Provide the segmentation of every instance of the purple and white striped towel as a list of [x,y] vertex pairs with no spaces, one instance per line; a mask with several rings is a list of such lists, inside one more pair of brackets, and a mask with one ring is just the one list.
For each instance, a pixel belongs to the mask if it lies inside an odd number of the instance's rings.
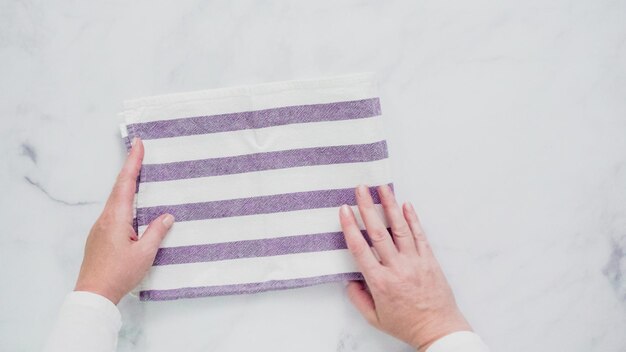
[[[382,133],[380,104],[373,78],[368,73],[327,79],[282,82],[143,98],[125,102],[122,130],[126,143],[136,136],[144,140],[145,154],[136,197],[136,220],[138,233],[142,234],[148,223],[165,211],[175,215],[176,222],[161,246],[150,272],[137,289],[142,300],[163,300],[207,296],[249,293],[306,286],[327,282],[362,278],[346,248],[338,219],[338,209],[343,203],[355,205],[353,187],[362,183],[372,186],[391,183],[386,142]],[[372,187],[374,198],[378,204],[378,199]]]

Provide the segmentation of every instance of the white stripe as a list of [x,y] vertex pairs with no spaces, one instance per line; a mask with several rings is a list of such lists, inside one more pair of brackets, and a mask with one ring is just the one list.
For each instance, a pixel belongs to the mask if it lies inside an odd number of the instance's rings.
[[140,286],[140,290],[161,290],[181,288],[240,284],[262,282],[273,280],[287,280],[358,271],[355,262],[348,250],[333,250],[333,251],[302,253],[277,256],[238,259],[200,263],[168,265],[152,267],[147,276]]
[[[341,232],[341,227],[339,221],[339,207],[313,209],[279,213],[263,214],[182,222],[175,223],[162,243],[160,247],[171,247],[229,242],[244,240],[253,240],[309,234],[336,232]],[[352,207],[361,230],[365,229],[363,222],[356,206]],[[388,227],[381,205],[374,206],[384,224]],[[148,225],[139,226],[138,232],[142,235]]]
[[391,176],[389,172],[389,159],[376,160],[378,161],[338,164],[309,166],[251,172],[245,173],[166,181],[140,183],[137,206],[141,208],[163,205],[171,205],[253,197],[260,196],[330,189],[352,188],[359,184],[376,185],[391,183]]
[[142,98],[124,101],[125,111],[119,115],[129,123],[155,121],[197,116],[201,116],[268,109],[289,106],[316,104],[366,99],[377,97],[376,93],[377,89],[372,74],[361,74],[317,80],[307,80],[279,82],[264,84],[182,93]]
[[277,126],[255,129],[224,132],[219,133],[144,140],[145,155],[143,160],[143,164],[153,164],[224,157],[274,151],[315,147],[373,143],[384,140],[381,117],[374,117],[351,120],[328,121]]
[[126,138],[128,137],[128,133],[126,125],[126,124],[121,123],[123,124],[119,124],[120,133],[122,138]]

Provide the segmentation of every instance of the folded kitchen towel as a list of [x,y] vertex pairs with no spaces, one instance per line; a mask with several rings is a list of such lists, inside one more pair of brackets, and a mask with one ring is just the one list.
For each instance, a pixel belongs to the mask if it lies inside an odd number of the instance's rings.
[[338,219],[338,209],[343,204],[356,205],[353,188],[360,183],[370,185],[375,202],[380,203],[373,186],[391,183],[387,149],[382,130],[380,104],[373,78],[369,73],[325,79],[281,82],[142,98],[124,102],[122,133],[128,148],[133,137],[140,137],[144,142],[145,154],[138,184],[135,207],[137,232],[141,235],[151,221],[167,211],[175,216],[176,222],[163,242],[149,273],[137,289],[142,300],[167,300],[205,296],[236,294],[300,287],[334,281],[362,279],[346,246]]

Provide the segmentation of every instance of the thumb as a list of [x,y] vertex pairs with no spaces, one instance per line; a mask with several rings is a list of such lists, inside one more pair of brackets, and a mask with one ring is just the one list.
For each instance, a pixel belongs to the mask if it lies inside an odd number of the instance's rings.
[[145,246],[155,251],[158,249],[162,241],[172,226],[174,222],[174,216],[170,214],[163,214],[152,221],[147,228],[143,234],[139,242],[143,246]]
[[373,299],[371,295],[366,289],[365,284],[361,281],[350,281],[347,286],[347,293],[350,300],[356,308],[371,325],[377,326],[378,320],[377,314],[375,309],[375,305]]

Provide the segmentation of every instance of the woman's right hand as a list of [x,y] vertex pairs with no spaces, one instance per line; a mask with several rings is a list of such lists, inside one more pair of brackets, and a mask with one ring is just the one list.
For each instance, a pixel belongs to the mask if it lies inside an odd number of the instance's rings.
[[375,208],[367,186],[357,186],[356,195],[359,211],[376,253],[373,252],[361,233],[354,215],[350,207],[346,205],[342,206],[340,212],[340,220],[348,247],[365,279],[366,284],[360,281],[349,282],[348,294],[351,301],[371,325],[400,339],[420,350],[425,349],[438,339],[453,332],[462,331],[472,331],[470,326],[458,308],[452,292],[440,267],[426,239],[417,216],[410,203],[405,203],[401,210],[396,201],[393,192],[389,186],[384,185],[377,188],[392,234],[388,232]]

